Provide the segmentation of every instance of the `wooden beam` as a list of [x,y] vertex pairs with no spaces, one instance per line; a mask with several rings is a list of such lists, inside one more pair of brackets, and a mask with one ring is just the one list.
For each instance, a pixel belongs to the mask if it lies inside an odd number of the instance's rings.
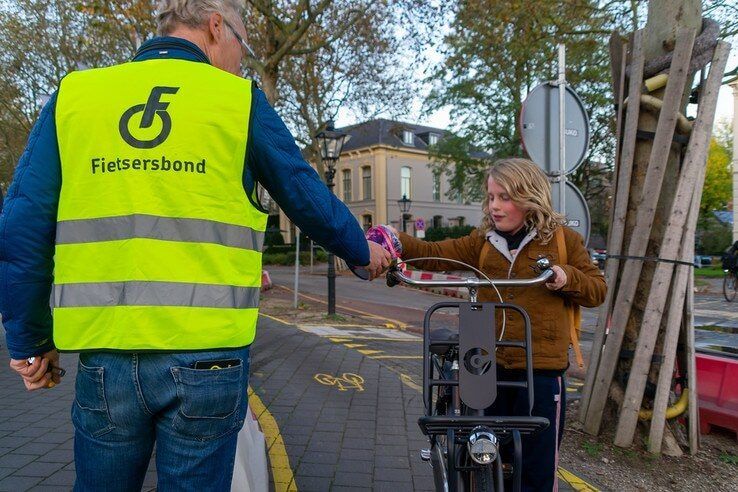
[[622,102],[624,95],[624,86],[623,82],[625,75],[625,69],[627,61],[627,52],[624,48],[628,45],[623,39],[619,32],[616,30],[611,33],[608,44],[611,63],[611,80],[613,96],[613,100],[616,110]]
[[[669,260],[677,260],[685,230],[693,196],[697,193],[701,196],[704,169],[714,117],[718,93],[727,56],[724,60],[714,59],[708,82],[704,87],[703,100],[692,132],[669,215],[669,219],[659,251],[659,257]],[[654,348],[661,326],[674,272],[674,263],[659,262],[656,267],[641,325],[625,394],[619,417],[614,444],[627,448],[632,442],[650,369]],[[682,296],[672,300],[664,342],[673,346],[674,354],[669,353],[665,346],[662,355],[666,358],[660,371],[670,382],[673,370],[674,358],[687,277],[684,272],[677,277],[680,282],[674,286],[676,296]],[[717,67],[720,76],[715,77]]]
[[[685,320],[682,327],[685,329],[688,385],[689,390],[688,413],[689,420],[688,425],[690,449],[690,454],[694,455],[698,452],[701,445],[700,430],[700,424],[698,406],[698,386],[696,364],[695,337],[694,326],[694,313],[693,309],[694,303],[694,269],[690,268],[689,276],[688,289],[686,293],[685,306],[684,310],[685,314]],[[694,245],[692,242],[690,257],[693,259],[694,253]]]
[[[718,95],[730,50],[730,44],[721,41],[715,49],[708,78],[701,89],[700,104],[685,158],[683,169],[697,169],[696,184],[693,190],[690,206],[691,211],[684,240],[693,244],[697,218],[705,177],[705,167],[716,109]],[[660,453],[666,414],[679,332],[680,321],[689,273],[687,266],[680,265],[677,274],[679,282],[676,284],[674,293],[677,299],[669,313],[667,329],[663,353],[664,361],[659,377],[654,405],[653,417],[649,437],[649,452]],[[675,202],[680,200],[679,191],[682,191],[680,186]],[[686,246],[686,252],[691,252],[693,247]]]
[[[619,154],[615,199],[609,230],[608,255],[620,255],[622,250],[633,163],[634,158],[640,108],[638,104],[631,104],[627,110],[624,129],[622,135],[622,149]],[[616,289],[616,282],[620,261],[615,258],[606,259],[605,277],[608,288],[605,301],[600,308],[596,330],[580,402],[579,419],[582,423],[585,421],[593,385],[597,371]],[[643,78],[644,57],[643,44],[643,29],[634,32],[628,93],[630,100],[640,100]],[[622,100],[618,111],[622,114],[623,107]],[[623,62],[628,58],[623,55]],[[618,148],[621,147],[618,140]]]
[[[638,202],[636,223],[628,250],[628,256],[641,257],[645,255],[669,155],[679,110],[687,79],[689,63],[695,36],[695,29],[680,29],[677,37],[668,81],[651,152],[642,194]],[[583,430],[596,436],[599,432],[604,408],[606,404],[610,385],[619,359],[622,342],[642,268],[643,260],[625,260],[622,277],[613,310],[610,330],[594,382]],[[635,100],[629,100],[631,105],[635,106]]]

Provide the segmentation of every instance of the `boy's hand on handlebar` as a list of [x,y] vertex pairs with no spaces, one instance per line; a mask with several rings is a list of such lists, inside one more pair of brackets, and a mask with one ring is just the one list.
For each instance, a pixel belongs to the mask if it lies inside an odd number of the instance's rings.
[[562,288],[566,285],[567,281],[567,276],[563,269],[559,265],[554,265],[551,269],[554,271],[555,275],[551,280],[544,285],[550,290],[558,290]]
[[370,281],[381,275],[388,267],[392,259],[391,254],[379,244],[372,241],[368,241],[367,240],[370,252],[370,263],[365,268],[370,274]]

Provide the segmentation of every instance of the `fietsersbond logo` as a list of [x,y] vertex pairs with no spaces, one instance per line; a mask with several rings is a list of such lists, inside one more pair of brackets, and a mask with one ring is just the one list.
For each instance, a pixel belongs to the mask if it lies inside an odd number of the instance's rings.
[[[124,141],[133,147],[140,149],[151,149],[163,143],[169,135],[172,125],[171,117],[167,111],[170,102],[160,101],[163,94],[176,94],[180,87],[155,86],[151,91],[146,103],[136,104],[125,111],[122,115],[119,122],[119,131]],[[145,130],[151,128],[157,115],[161,122],[161,131],[154,137],[146,140],[135,137],[136,130]],[[133,116],[141,112],[143,112],[137,129],[131,132],[130,123]]]

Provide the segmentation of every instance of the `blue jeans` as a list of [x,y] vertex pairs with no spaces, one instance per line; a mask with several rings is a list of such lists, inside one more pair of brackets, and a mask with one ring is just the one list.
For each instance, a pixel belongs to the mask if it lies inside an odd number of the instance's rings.
[[[75,432],[74,452],[77,478],[74,491],[140,491],[155,442],[158,491],[229,491],[233,471],[237,434],[243,425],[247,404],[249,347],[243,349],[206,352],[178,353],[125,353],[93,352],[80,354],[72,416]],[[224,369],[193,369],[195,361],[239,359],[242,364]]]
[[[549,421],[549,427],[532,437],[522,437],[523,458],[522,491],[527,492],[558,490],[557,473],[559,457],[559,446],[563,437],[566,403],[566,389],[563,371],[534,371],[533,383],[534,389],[534,401],[532,416],[546,417]],[[519,416],[528,415],[529,404],[527,390],[515,388],[498,388],[497,398],[492,406],[485,413],[489,415],[514,415]],[[525,381],[525,372],[521,370],[506,370],[498,366],[498,379]],[[512,462],[512,445],[502,451],[507,462]]]

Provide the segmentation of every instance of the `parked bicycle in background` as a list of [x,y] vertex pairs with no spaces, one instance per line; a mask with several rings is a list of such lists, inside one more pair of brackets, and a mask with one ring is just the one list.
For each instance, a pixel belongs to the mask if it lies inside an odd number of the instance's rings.
[[738,293],[738,241],[736,241],[722,257],[722,267],[724,271],[723,286],[723,295],[728,302],[735,300]]

